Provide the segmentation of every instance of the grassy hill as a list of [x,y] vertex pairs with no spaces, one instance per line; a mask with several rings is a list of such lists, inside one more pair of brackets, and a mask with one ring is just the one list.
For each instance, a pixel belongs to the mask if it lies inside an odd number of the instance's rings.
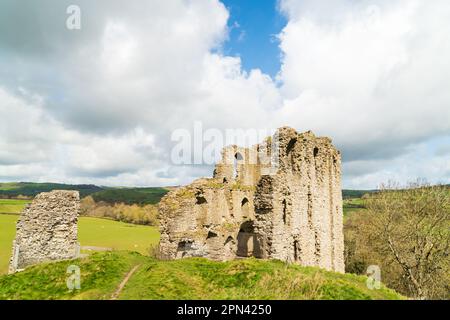
[[[18,274],[0,277],[0,299],[110,299],[128,272],[137,266],[137,270],[132,275],[118,296],[119,299],[292,299],[402,299],[403,297],[391,290],[384,287],[378,290],[367,289],[365,277],[324,271],[316,268],[287,265],[279,261],[265,261],[254,259],[243,259],[227,262],[215,262],[200,258],[193,258],[174,261],[161,261],[135,253],[122,251],[97,253],[82,259],[53,263],[32,267]],[[81,275],[81,289],[69,292],[66,286],[67,270],[68,265],[76,265],[80,267]]]

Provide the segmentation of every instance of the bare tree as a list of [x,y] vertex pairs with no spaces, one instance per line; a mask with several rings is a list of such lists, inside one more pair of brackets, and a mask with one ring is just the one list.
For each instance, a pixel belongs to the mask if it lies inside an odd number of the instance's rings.
[[446,186],[432,186],[419,182],[411,184],[406,188],[400,188],[395,184],[391,183],[382,187],[379,192],[373,194],[366,199],[366,205],[370,219],[371,231],[370,239],[372,248],[382,257],[385,264],[394,263],[400,272],[400,277],[397,281],[402,283],[409,295],[419,299],[442,298],[449,298],[449,272],[450,258],[449,254],[450,236],[450,188]]

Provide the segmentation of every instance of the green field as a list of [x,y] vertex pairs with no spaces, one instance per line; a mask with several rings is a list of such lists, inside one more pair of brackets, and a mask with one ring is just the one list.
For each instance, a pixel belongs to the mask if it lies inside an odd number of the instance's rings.
[[11,256],[12,250],[12,242],[15,236],[15,232],[16,222],[19,216],[15,215],[6,215],[0,214],[0,274],[7,272],[8,268],[9,260]]
[[351,198],[347,199],[344,199],[343,204],[343,208],[344,218],[348,217],[351,213],[356,212],[361,210],[365,210],[364,200],[360,198]]
[[159,232],[158,227],[130,224],[111,220],[86,217],[81,217],[79,220],[79,240],[82,246],[92,246],[107,247],[116,250],[128,250],[140,252],[142,254],[147,254],[150,246],[155,245],[159,242]]
[[30,203],[30,200],[26,200],[6,199],[0,199],[0,214],[12,214],[17,213],[15,214],[21,213],[26,204]]
[[[149,247],[159,242],[159,232],[157,227],[143,226],[124,223],[110,220],[86,217],[80,217],[79,222],[79,241],[82,246],[90,246],[111,248],[117,250],[128,250],[137,251],[143,254],[147,253]],[[12,248],[12,242],[15,236],[15,225],[19,216],[15,215],[2,215],[0,217],[0,274],[7,272],[7,270]]]
[[[115,251],[94,254],[82,259],[39,265],[13,275],[0,277],[0,299],[110,299],[129,271],[137,268],[118,296],[119,299],[191,299],[195,300],[206,299],[282,299],[365,299],[403,299],[402,296],[383,286],[377,290],[369,290],[366,284],[367,277],[323,271],[317,268],[288,265],[280,261],[268,261],[253,259],[243,259],[227,262],[216,262],[201,258],[194,258],[171,261],[161,261],[135,253]],[[68,265],[77,265],[81,272],[81,289],[69,292],[66,286],[67,270]]]

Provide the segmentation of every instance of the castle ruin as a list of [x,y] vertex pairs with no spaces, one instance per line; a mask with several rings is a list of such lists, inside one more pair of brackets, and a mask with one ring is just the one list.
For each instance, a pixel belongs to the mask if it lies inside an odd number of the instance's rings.
[[268,138],[262,143],[249,148],[230,146],[223,149],[222,159],[216,166],[213,178],[196,180],[191,184],[172,191],[163,198],[159,205],[161,225],[160,256],[166,259],[179,259],[185,257],[204,257],[220,261],[230,260],[241,257],[252,257],[264,259],[276,259],[308,266],[315,266],[344,273],[344,261],[343,220],[341,186],[341,154],[332,144],[329,138],[315,136],[312,132],[300,133],[289,127],[284,127],[277,130],[273,137]]
[[44,262],[77,258],[79,252],[79,248],[77,232],[77,225],[80,206],[80,200],[78,191],[53,191],[46,193],[42,193],[36,196],[31,205],[27,206],[22,213],[16,227],[16,236],[13,242],[13,250],[9,268],[9,272],[13,273],[28,266]]

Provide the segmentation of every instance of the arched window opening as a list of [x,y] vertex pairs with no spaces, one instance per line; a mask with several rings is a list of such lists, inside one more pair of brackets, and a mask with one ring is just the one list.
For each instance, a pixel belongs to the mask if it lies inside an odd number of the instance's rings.
[[290,155],[293,150],[295,145],[297,141],[297,138],[294,138],[290,140],[287,146],[286,154],[289,155]]
[[224,244],[225,245],[229,244],[229,243],[233,242],[234,239],[232,238],[234,237],[228,236]]
[[233,171],[233,175],[235,179],[237,179],[239,174],[238,166],[242,161],[243,159],[243,155],[242,157],[241,153],[237,152],[235,155],[234,160]]
[[209,231],[207,237],[207,239],[209,239],[217,237],[217,234],[211,231]]
[[202,196],[198,195],[196,197],[196,204],[199,205],[206,204],[207,202],[206,198]]
[[244,198],[241,203],[241,210],[243,218],[245,218],[249,217],[250,213],[250,207],[249,200],[246,198]]
[[314,158],[315,157],[317,157],[319,152],[319,148],[317,147],[315,147],[313,151]]

